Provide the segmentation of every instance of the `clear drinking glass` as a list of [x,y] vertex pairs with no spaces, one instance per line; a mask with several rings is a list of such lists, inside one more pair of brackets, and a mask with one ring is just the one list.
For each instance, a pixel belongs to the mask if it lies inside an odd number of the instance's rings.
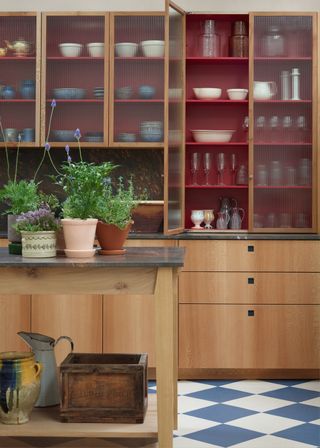
[[218,185],[224,185],[224,181],[223,177],[225,166],[225,154],[223,153],[218,153],[217,158],[217,162],[218,180]]
[[197,180],[198,172],[200,168],[201,158],[201,154],[196,152],[191,154],[191,165],[192,181],[192,185],[198,185]]
[[272,116],[271,116],[269,120],[269,136],[268,140],[271,142],[273,142],[278,143],[279,141],[280,121],[278,116],[276,115]]
[[204,163],[205,181],[205,185],[210,185],[209,178],[210,172],[212,165],[212,154],[210,153],[205,153],[204,156]]
[[232,184],[235,185],[236,181],[236,175],[237,163],[236,154],[232,153],[231,156],[231,168],[232,180]]
[[216,33],[215,28],[216,30],[215,21],[213,20],[205,20],[203,27],[203,31],[200,37],[200,55],[206,57],[216,57],[220,56],[220,35]]
[[206,209],[208,210],[204,210],[204,218],[203,220],[205,224],[205,229],[211,229],[213,228],[211,224],[211,223],[214,219],[214,210],[210,209]]
[[246,116],[245,117],[242,124],[242,128],[245,133],[245,141],[248,142],[248,138],[249,122],[249,118],[250,117]]

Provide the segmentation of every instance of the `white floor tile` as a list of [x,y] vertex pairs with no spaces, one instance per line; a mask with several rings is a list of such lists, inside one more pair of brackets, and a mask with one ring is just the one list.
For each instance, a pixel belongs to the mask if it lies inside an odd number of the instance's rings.
[[228,422],[228,425],[237,426],[235,427],[243,428],[254,431],[260,432],[264,434],[271,434],[280,431],[288,429],[302,424],[303,422],[296,420],[268,414],[259,413],[249,416],[244,417]]
[[320,381],[314,380],[315,381],[310,381],[292,386],[293,387],[297,388],[302,389],[320,392]]
[[183,396],[178,396],[178,412],[180,413],[184,413],[203,408],[216,404],[215,402],[205,400],[186,396],[181,395]]
[[284,407],[293,404],[293,402],[286,400],[278,399],[270,397],[259,395],[253,395],[245,397],[225,402],[223,404],[235,406],[251,410],[259,412],[264,412]]
[[243,442],[239,444],[234,445],[228,448],[317,448],[312,445],[307,444],[270,435],[266,435],[249,441]]
[[313,424],[320,425],[320,419],[316,419],[318,420],[315,420],[309,423]]
[[182,437],[178,437],[173,440],[173,448],[220,448],[222,447],[210,444],[209,444],[195,440],[190,439]]
[[179,414],[178,417],[178,430],[174,431],[174,435],[183,436],[187,434],[198,431],[210,428],[218,425],[221,423],[216,422],[187,415]]
[[286,387],[286,386],[273,383],[265,381],[253,380],[245,380],[241,381],[233,382],[220,387],[236,390],[245,392],[253,394],[259,394],[275,390],[281,389]]
[[320,407],[320,397],[317,397],[315,398],[301,402],[301,404],[309,405],[313,406]]
[[178,384],[178,394],[181,395],[189,394],[200,391],[214,388],[217,386],[213,386],[196,382],[190,381],[179,381]]

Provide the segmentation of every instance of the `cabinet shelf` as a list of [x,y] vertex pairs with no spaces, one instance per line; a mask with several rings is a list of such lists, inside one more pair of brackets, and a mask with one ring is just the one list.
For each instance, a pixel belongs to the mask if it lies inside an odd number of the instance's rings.
[[117,61],[164,61],[164,57],[148,57],[140,56],[137,56],[133,57],[114,57],[114,60]]
[[204,142],[193,142],[187,141],[185,144],[188,146],[248,146],[248,143],[246,142]]
[[185,188],[188,189],[248,189],[248,185],[186,185]]
[[88,61],[86,60],[93,61],[104,61],[104,57],[94,57],[86,56],[72,57],[54,56],[49,56],[45,59],[48,61]]
[[234,62],[241,63],[248,63],[249,59],[250,58],[244,57],[208,57],[194,56],[190,56],[186,58],[186,61],[191,63],[194,62],[198,62],[227,63],[236,63]]
[[34,99],[0,99],[0,103],[35,103],[36,100]]
[[294,104],[296,105],[312,103],[312,100],[254,100],[254,103],[273,104]]
[[312,58],[310,57],[306,57],[300,56],[302,57],[256,57],[254,58],[254,62],[259,61],[265,61],[280,62],[284,62],[289,61],[287,62],[302,61],[312,61]]
[[163,103],[164,101],[164,99],[133,99],[125,100],[121,99],[117,99],[113,101],[116,103],[153,103]]
[[265,142],[254,142],[254,146],[275,146],[273,147],[284,146],[296,147],[305,146],[312,146],[312,143],[310,142],[300,142],[302,143],[297,142],[293,143],[289,142],[269,142],[271,143]]
[[36,57],[34,56],[18,57],[12,56],[2,56],[4,57],[0,57],[0,62],[3,61],[35,61],[36,59]]
[[308,190],[312,188],[312,186],[299,186],[301,185],[289,186],[284,185],[278,186],[260,186],[256,185],[258,186],[254,186],[254,189],[265,190],[274,190],[278,189],[287,190],[297,190],[301,189],[304,190]]
[[227,104],[248,104],[248,100],[232,100],[224,99],[212,100],[188,99],[187,98],[186,103],[195,103],[195,104],[199,103],[199,104],[203,103],[208,104],[212,103],[215,104],[215,103],[220,104],[218,103]]
[[[97,100],[99,99],[57,99],[56,102],[59,103],[104,103],[104,101],[103,99]],[[51,98],[50,100],[46,100],[47,103],[51,103],[52,102]]]

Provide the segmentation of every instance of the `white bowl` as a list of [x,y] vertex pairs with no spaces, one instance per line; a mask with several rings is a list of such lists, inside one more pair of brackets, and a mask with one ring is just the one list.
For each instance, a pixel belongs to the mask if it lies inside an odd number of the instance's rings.
[[89,43],[86,45],[87,47],[88,52],[91,57],[103,57],[104,55],[104,43],[97,42],[95,43]]
[[227,89],[227,94],[230,100],[245,100],[247,96],[248,92],[248,90],[246,89],[236,88],[234,89]]
[[121,43],[116,43],[115,46],[115,50],[116,56],[121,57],[134,57],[136,54],[138,49],[138,45],[137,43],[123,42]]
[[207,143],[207,142],[211,143],[220,142],[218,143],[228,142],[230,141],[235,130],[191,130],[194,140],[197,142]]
[[140,43],[142,51],[143,56],[148,57],[164,57],[165,46],[164,45],[164,41],[158,40],[149,40],[147,41],[143,41]]
[[222,89],[220,88],[193,88],[194,95],[195,95],[197,99],[209,100],[210,99],[217,99],[221,97]]
[[62,43],[60,44],[59,45],[59,49],[63,57],[76,57],[80,56],[83,46],[82,44],[74,43]]

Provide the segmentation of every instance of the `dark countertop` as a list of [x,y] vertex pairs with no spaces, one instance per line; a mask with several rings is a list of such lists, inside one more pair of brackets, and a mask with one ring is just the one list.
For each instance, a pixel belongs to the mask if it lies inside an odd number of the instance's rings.
[[86,268],[90,267],[94,268],[131,267],[182,267],[184,262],[184,248],[142,248],[127,248],[125,255],[115,255],[103,256],[97,255],[88,259],[78,258],[69,258],[61,256],[50,258],[24,258],[18,255],[9,255],[7,248],[0,248],[0,268],[10,267],[21,268],[29,268],[70,267]]

